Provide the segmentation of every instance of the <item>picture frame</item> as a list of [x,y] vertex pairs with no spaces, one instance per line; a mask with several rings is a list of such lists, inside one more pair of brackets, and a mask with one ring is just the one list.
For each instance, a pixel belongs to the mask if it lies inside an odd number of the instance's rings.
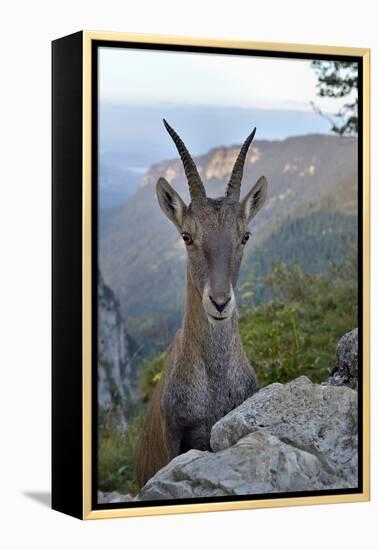
[[[82,31],[53,41],[52,50],[52,210],[53,217],[52,286],[52,508],[80,519],[95,519],[230,510],[366,501],[370,499],[370,277],[370,50],[365,48],[287,44],[260,42],[86,31]],[[357,383],[356,388],[357,406],[357,484],[351,487],[323,489],[264,492],[255,494],[235,494],[231,496],[205,496],[117,502],[98,502],[98,423],[99,297],[98,293],[99,219],[99,116],[99,48],[150,52],[169,52],[184,56],[189,54],[283,60],[318,60],[356,63],[358,78],[357,105],[358,111],[357,134],[357,217],[358,297],[357,308],[358,330]],[[299,453],[312,451],[304,448]]]

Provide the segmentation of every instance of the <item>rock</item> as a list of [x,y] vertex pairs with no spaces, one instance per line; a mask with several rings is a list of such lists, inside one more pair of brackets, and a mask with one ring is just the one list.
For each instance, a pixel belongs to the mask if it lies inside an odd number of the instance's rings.
[[357,392],[347,387],[324,386],[312,383],[303,375],[287,384],[271,384],[254,395],[215,424],[211,433],[211,447],[215,452],[234,445],[237,441],[257,427],[262,427],[285,442],[295,447],[306,451],[318,457],[328,471],[344,478],[353,486],[357,486]]
[[129,347],[127,336],[122,320],[119,305],[112,291],[104,282],[100,272],[98,276],[98,317],[99,321],[98,354],[98,405],[105,410],[114,409],[116,405],[124,409],[125,405],[130,401],[134,394],[133,377]]
[[357,392],[351,388],[314,384],[304,376],[286,384],[275,383],[261,390],[215,424],[211,434],[211,446],[214,452],[192,450],[177,457],[148,481],[141,491],[138,500],[185,498],[318,490],[323,489],[350,488],[357,486]]
[[262,428],[255,428],[252,432],[240,440],[233,446],[215,453],[192,450],[176,458],[146,483],[137,500],[152,500],[256,494],[315,490],[348,487],[347,482],[327,471],[319,459],[312,454],[289,445]]
[[356,390],[358,383],[358,329],[356,328],[342,337],[337,344],[336,353],[336,365],[330,376],[325,383],[327,384],[339,386],[346,385]]
[[116,503],[132,501],[135,499],[130,495],[128,494],[122,494],[116,491],[110,492],[109,493],[101,491],[98,491],[97,495],[98,497],[98,503]]

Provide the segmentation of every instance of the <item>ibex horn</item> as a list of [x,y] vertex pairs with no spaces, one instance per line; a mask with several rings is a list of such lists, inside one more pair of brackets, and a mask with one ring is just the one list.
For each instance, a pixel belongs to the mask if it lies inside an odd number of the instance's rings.
[[183,163],[184,169],[188,182],[191,199],[194,200],[206,197],[206,193],[195,164],[191,156],[183,142],[179,136],[167,122],[164,118],[163,122],[177,149]]
[[226,192],[226,196],[238,201],[240,197],[240,191],[243,174],[244,165],[247,153],[250,145],[254,137],[256,132],[256,127],[254,129],[244,142],[242,146],[233,168]]

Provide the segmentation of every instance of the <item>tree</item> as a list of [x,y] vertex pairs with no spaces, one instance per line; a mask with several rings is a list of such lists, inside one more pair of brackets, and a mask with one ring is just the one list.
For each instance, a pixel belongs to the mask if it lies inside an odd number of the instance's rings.
[[312,104],[315,110],[330,121],[332,131],[340,135],[352,135],[357,134],[358,128],[358,64],[354,62],[328,61],[314,60],[311,64],[312,68],[316,71],[318,79],[318,95],[321,97],[342,98],[346,97],[348,101],[342,106],[340,110],[331,117],[322,112],[320,108],[313,103]]

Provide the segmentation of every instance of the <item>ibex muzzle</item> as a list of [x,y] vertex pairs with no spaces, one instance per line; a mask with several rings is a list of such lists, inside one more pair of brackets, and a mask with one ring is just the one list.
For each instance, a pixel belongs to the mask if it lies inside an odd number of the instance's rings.
[[185,313],[182,325],[168,351],[163,373],[150,402],[135,457],[135,469],[137,481],[141,486],[169,461],[179,454],[191,449],[210,450],[210,432],[214,423],[254,393],[257,389],[256,375],[244,352],[239,333],[234,291],[238,278],[244,248],[249,238],[248,225],[265,202],[267,191],[267,180],[262,176],[240,202],[240,191],[244,165],[248,150],[255,134],[255,128],[245,141],[236,160],[224,197],[212,199],[207,196],[196,166],[184,144],[175,131],[164,121],[165,126],[176,146],[182,160],[190,191],[191,201],[187,206],[180,196],[163,177],[157,181],[157,194],[159,203],[164,213],[175,225],[185,243],[187,252],[187,280]]

